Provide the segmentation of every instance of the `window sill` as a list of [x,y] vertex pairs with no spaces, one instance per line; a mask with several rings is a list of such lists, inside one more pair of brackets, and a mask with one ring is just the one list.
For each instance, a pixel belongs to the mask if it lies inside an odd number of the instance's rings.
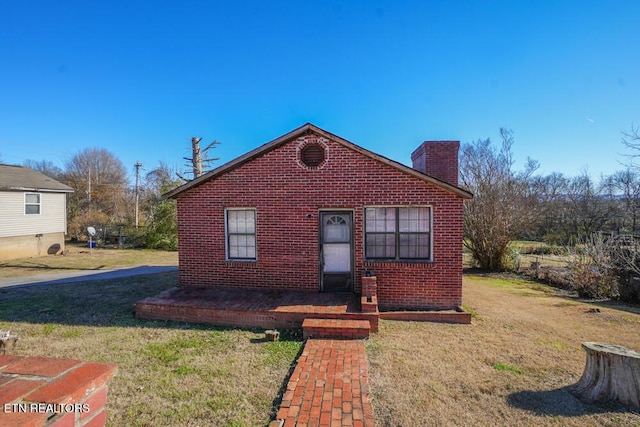
[[364,263],[374,264],[379,263],[385,263],[406,264],[432,264],[436,262],[431,259],[364,259]]

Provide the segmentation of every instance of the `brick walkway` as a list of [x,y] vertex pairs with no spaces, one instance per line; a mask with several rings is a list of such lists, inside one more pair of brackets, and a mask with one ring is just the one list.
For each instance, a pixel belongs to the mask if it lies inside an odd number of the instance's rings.
[[[308,339],[289,382],[276,418],[284,421],[284,427],[340,426],[373,427],[374,423],[372,406],[368,398],[368,374],[363,340],[354,340]],[[280,425],[277,421],[272,425]]]

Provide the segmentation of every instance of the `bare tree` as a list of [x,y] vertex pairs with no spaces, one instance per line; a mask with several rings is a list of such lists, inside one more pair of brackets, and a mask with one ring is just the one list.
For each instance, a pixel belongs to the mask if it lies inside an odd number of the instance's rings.
[[565,243],[568,242],[568,236],[563,226],[566,221],[567,214],[565,205],[566,197],[565,197],[569,180],[559,173],[552,173],[545,176],[535,176],[531,178],[530,183],[531,187],[530,191],[536,195],[536,210],[540,212],[539,220],[531,223],[527,228],[525,237],[531,240],[543,240],[553,244]]
[[637,232],[640,226],[640,173],[630,168],[624,170],[618,171],[608,178],[612,186],[616,189],[620,196],[620,201],[622,204],[622,214],[620,228],[626,231]]
[[[212,162],[220,159],[218,158],[209,158],[210,150],[220,143],[215,140],[203,149],[199,146],[203,138],[199,137],[192,137],[191,140],[192,158],[186,157],[183,158],[189,162],[187,166],[191,167],[193,176],[194,179],[202,175]],[[181,179],[186,180],[184,177],[178,174]]]
[[622,132],[622,143],[627,147],[634,150],[635,154],[629,154],[626,156],[630,158],[630,167],[638,167],[633,165],[633,159],[640,157],[639,150],[640,152],[640,126],[634,126],[632,123],[630,129],[631,130]]
[[573,289],[582,297],[591,298],[606,298],[618,296],[618,280],[612,248],[614,248],[614,237],[601,233],[592,233],[592,234],[580,236],[576,244],[569,248],[571,262],[568,264],[571,272],[571,281]]
[[95,148],[88,148],[78,152],[65,162],[64,179],[76,191],[69,196],[69,225],[70,233],[83,233],[86,226],[85,222],[94,220],[87,218],[87,213],[95,211],[95,221],[108,221],[116,223],[123,223],[133,214],[131,195],[128,188],[127,172],[121,161],[114,155],[105,149]]
[[30,168],[54,179],[59,180],[65,179],[64,178],[63,170],[52,162],[48,160],[43,160],[39,161],[30,159],[28,159],[23,162],[23,166]]
[[611,202],[611,197],[606,197],[605,186],[603,182],[599,185],[594,182],[586,170],[580,176],[572,178],[567,186],[566,201],[566,221],[571,236],[581,239],[586,238],[596,232],[602,231],[606,224],[610,222],[615,216],[614,206]]
[[636,237],[628,235],[617,235],[612,238],[612,246],[616,261],[621,268],[631,271],[635,275],[640,277],[640,240]]
[[474,199],[464,203],[464,224],[465,244],[471,251],[480,268],[492,270],[500,270],[504,268],[505,256],[510,242],[519,236],[528,224],[537,219],[538,215],[537,206],[533,201],[536,196],[535,192],[531,191],[530,178],[538,166],[537,162],[528,159],[525,169],[519,173],[513,170],[514,163],[512,154],[513,136],[512,131],[500,128],[501,146],[498,150],[489,139],[480,140],[464,145],[461,155],[460,183],[474,194]]

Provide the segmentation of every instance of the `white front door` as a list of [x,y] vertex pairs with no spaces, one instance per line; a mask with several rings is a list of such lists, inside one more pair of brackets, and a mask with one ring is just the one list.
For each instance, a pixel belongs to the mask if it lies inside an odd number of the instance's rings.
[[352,221],[352,213],[348,211],[337,211],[335,212],[321,212],[320,218],[321,222],[320,250],[321,272],[321,291],[349,291],[353,290]]

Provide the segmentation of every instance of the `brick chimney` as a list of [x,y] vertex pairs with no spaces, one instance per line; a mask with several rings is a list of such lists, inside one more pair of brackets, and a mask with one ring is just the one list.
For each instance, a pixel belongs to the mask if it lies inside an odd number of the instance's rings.
[[412,153],[411,157],[413,164],[413,168],[428,175],[458,187],[458,161],[459,141],[425,141]]

